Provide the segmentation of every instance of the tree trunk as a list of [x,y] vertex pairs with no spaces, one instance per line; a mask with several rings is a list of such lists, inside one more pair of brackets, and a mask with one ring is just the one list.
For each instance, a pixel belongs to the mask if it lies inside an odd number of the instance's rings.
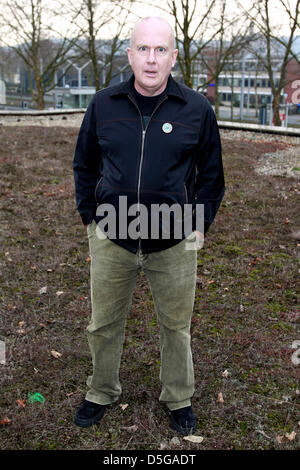
[[231,76],[231,92],[230,109],[230,120],[233,121],[234,115],[234,93],[235,89],[234,84],[234,73],[232,73]]
[[92,66],[94,78],[94,85],[97,92],[100,88],[100,83],[99,70],[98,65],[97,58],[96,54],[92,56]]
[[44,94],[45,92],[43,87],[42,78],[40,73],[39,66],[35,64],[34,68],[34,72],[35,90],[33,88],[32,92],[33,90],[32,96],[37,105],[37,109],[41,110],[45,108],[44,98]]
[[275,126],[281,126],[281,122],[279,113],[280,111],[280,105],[279,107],[280,101],[280,90],[276,90],[276,91],[273,95],[273,121]]
[[215,80],[215,114],[218,119],[219,116],[219,101],[218,84],[218,77],[216,77]]
[[44,95],[44,91],[42,86],[40,82],[36,87],[36,100],[37,106],[39,110],[43,110],[45,107]]

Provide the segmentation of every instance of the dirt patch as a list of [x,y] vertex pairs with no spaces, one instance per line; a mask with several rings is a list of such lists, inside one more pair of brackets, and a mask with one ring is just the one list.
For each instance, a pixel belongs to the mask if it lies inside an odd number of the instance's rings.
[[[237,133],[222,133],[227,191],[223,203],[198,255],[198,278],[192,327],[192,344],[197,388],[192,403],[198,419],[197,434],[204,437],[201,444],[196,445],[179,438],[169,427],[169,417],[157,401],[160,393],[158,328],[148,281],[141,274],[134,294],[132,308],[128,318],[123,357],[120,373],[123,390],[121,401],[110,408],[99,425],[86,429],[79,429],[73,425],[74,412],[86,393],[86,377],[91,371],[91,361],[85,333],[90,314],[89,283],[89,255],[86,235],[75,207],[72,162],[78,128],[48,127],[1,127],[0,172],[1,302],[0,338],[6,345],[6,362],[0,366],[1,449],[161,449],[197,450],[201,449],[299,449],[299,366],[292,362],[294,341],[299,340],[299,239],[291,234],[299,232],[300,223],[299,204],[300,181],[292,177],[258,175],[255,170],[259,158],[274,144],[277,148],[296,143],[280,137],[259,142]],[[29,394],[39,392],[46,402],[29,403]],[[51,351],[60,352],[61,356],[54,357]],[[124,411],[119,403],[129,405]],[[217,400],[221,392],[224,401]]]

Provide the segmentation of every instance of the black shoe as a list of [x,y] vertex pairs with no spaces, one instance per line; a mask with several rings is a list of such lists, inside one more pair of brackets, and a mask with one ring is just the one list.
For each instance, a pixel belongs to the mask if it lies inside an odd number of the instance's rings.
[[186,435],[193,434],[196,429],[196,419],[193,410],[191,406],[186,407],[171,411],[171,427],[182,435]]
[[84,399],[77,411],[74,421],[77,426],[84,427],[88,427],[99,422],[103,416],[105,409],[107,405],[101,405]]

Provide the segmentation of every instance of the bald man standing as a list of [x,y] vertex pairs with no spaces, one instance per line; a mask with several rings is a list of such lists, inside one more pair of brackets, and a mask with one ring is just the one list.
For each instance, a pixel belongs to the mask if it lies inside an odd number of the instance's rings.
[[219,132],[215,116],[209,103],[203,95],[175,81],[170,74],[178,53],[174,46],[174,32],[165,20],[155,17],[148,17],[139,22],[133,30],[128,56],[133,73],[129,81],[97,91],[86,112],[78,137],[74,159],[74,172],[77,207],[83,223],[87,228],[91,260],[91,290],[92,314],[87,333],[93,364],[93,374],[87,378],[88,391],[75,416],[75,424],[86,428],[100,421],[108,405],[117,401],[122,391],[119,374],[127,316],[131,306],[132,296],[140,270],[144,272],[149,282],[160,329],[161,368],[160,372],[161,390],[159,400],[170,411],[171,427],[182,435],[195,433],[196,421],[191,402],[194,391],[194,374],[191,348],[190,327],[194,303],[197,265],[197,250],[215,217],[225,191]]

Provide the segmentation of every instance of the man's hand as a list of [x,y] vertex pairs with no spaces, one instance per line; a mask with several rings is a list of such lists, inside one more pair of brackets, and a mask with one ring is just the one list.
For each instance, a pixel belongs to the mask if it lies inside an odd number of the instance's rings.
[[204,235],[203,233],[196,230],[195,231],[197,242],[197,249],[201,249],[203,247],[204,241]]

